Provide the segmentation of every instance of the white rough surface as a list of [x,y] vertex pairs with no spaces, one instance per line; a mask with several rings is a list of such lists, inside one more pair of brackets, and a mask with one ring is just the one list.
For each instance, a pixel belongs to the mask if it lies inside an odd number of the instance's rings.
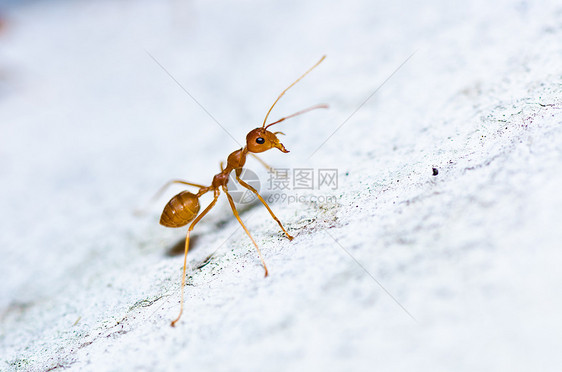
[[[454,3],[443,1],[389,3],[358,0],[345,2],[103,1],[13,3],[3,11],[8,24],[0,39],[0,219],[0,370],[43,371],[61,369],[93,371],[160,370],[246,371],[320,370],[327,371],[559,371],[562,365],[562,226],[562,7],[558,1],[532,2],[516,1]],[[277,167],[339,168],[338,204],[307,203],[273,204],[273,209],[296,237],[292,243],[283,238],[263,207],[255,205],[242,214],[267,259],[271,276],[265,280],[255,250],[222,201],[196,229],[197,238],[189,258],[191,268],[215,251],[210,264],[189,274],[184,317],[175,329],[168,326],[178,310],[182,256],[166,253],[183,238],[184,230],[164,229],[156,223],[165,197],[143,219],[131,215],[166,180],[179,177],[206,184],[236,144],[150,59],[148,50],[240,141],[259,123],[278,92],[325,53],[328,60],[285,96],[274,112],[273,119],[322,101],[332,108],[282,123],[289,154],[268,153],[263,157]],[[310,154],[415,50],[416,54],[310,159]],[[417,321],[413,320],[370,276],[376,279]],[[248,166],[264,175],[254,161]]]

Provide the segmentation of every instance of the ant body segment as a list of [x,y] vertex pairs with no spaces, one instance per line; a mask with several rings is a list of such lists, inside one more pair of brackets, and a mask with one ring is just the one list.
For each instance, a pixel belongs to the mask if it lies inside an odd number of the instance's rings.
[[[266,125],[270,112],[282,96],[293,86],[323,61],[325,57],[324,55],[319,61],[302,75],[280,94],[267,113],[262,126],[251,130],[246,137],[246,146],[231,153],[227,158],[226,168],[221,161],[221,172],[215,175],[210,186],[206,186],[181,180],[172,180],[165,184],[157,194],[158,195],[169,186],[176,183],[199,188],[198,193],[192,193],[188,191],[183,191],[173,197],[165,206],[160,219],[160,224],[166,227],[176,228],[184,226],[191,222],[186,234],[181,289],[180,311],[176,319],[171,322],[172,327],[179,321],[183,312],[187,255],[189,248],[190,233],[198,222],[214,207],[222,190],[226,195],[231,208],[234,215],[256,248],[267,277],[268,271],[265,261],[257,244],[242,221],[237,211],[232,197],[228,191],[227,185],[231,171],[235,172],[236,179],[239,184],[254,193],[265,207],[289,240],[294,239],[285,229],[280,221],[275,215],[269,206],[256,189],[240,178],[248,154],[252,155],[276,148],[285,153],[289,152],[279,140],[277,136],[280,132],[270,132],[268,128],[285,120],[312,110],[322,108],[327,108],[327,105],[316,105],[280,119],[270,124]],[[207,207],[199,214],[200,208],[199,198],[206,193],[213,191],[213,199]]]

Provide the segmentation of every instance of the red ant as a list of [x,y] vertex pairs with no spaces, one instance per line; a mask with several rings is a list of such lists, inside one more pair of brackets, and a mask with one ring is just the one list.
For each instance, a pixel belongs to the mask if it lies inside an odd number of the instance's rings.
[[[191,222],[186,235],[181,291],[180,312],[176,319],[171,322],[172,327],[178,322],[183,312],[185,279],[186,275],[186,263],[189,246],[190,233],[198,222],[214,207],[220,194],[220,188],[225,193],[234,215],[256,248],[265,271],[265,276],[268,277],[268,270],[260,250],[257,244],[240,218],[235,206],[232,196],[228,192],[227,185],[231,171],[235,171],[236,178],[239,184],[254,193],[263,204],[289,240],[294,239],[285,229],[266,202],[256,189],[241,179],[241,174],[246,161],[247,154],[261,153],[270,149],[276,148],[285,153],[289,152],[279,140],[276,135],[285,133],[279,132],[270,132],[268,128],[285,120],[315,109],[327,108],[327,105],[317,105],[298,112],[266,125],[269,114],[281,97],[292,87],[324,60],[324,55],[319,61],[302,75],[280,94],[268,111],[261,127],[251,130],[246,137],[246,146],[233,152],[228,156],[226,168],[221,161],[221,172],[215,175],[210,186],[206,186],[181,180],[173,180],[164,185],[158,194],[172,184],[177,183],[200,188],[196,194],[186,191],[182,191],[171,199],[165,207],[161,215],[160,224],[167,227],[175,228],[184,226]],[[211,203],[199,214],[200,208],[199,198],[206,193],[211,191],[213,192],[214,197]]]

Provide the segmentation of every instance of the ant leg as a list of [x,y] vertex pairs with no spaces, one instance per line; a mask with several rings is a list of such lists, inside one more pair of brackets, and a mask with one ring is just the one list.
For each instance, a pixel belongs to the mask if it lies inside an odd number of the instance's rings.
[[206,186],[201,185],[181,180],[170,180],[159,189],[155,194],[149,201],[144,208],[135,210],[134,214],[139,215],[143,215],[150,204],[151,205],[158,198],[162,195],[163,192],[173,184],[176,183],[201,188],[205,188]]
[[257,160],[270,172],[274,172],[275,170],[274,168],[269,165],[259,157],[253,153],[250,152],[249,154]]
[[234,202],[226,187],[224,185],[222,188],[226,195],[234,215],[245,231],[246,233],[249,237],[256,248],[257,251],[263,266],[265,270],[265,277],[269,276],[268,275],[268,270],[263,257],[259,248],[257,244],[253,238],[240,218],[235,206]]
[[179,314],[176,319],[171,322],[171,326],[174,327],[181,317],[183,312],[184,302],[184,292],[186,273],[187,254],[188,254],[190,234],[196,224],[213,208],[217,201],[220,193],[218,190],[214,190],[215,192],[213,201],[208,205],[205,209],[191,224],[186,234],[185,244],[185,248],[182,279],[181,286],[181,293],[180,310]]
[[157,192],[153,197],[153,199],[155,199],[161,195],[165,190],[173,184],[175,183],[182,184],[199,188],[205,188],[206,186],[181,180],[170,180],[160,188]]
[[272,217],[278,224],[289,240],[293,240],[293,236],[290,235],[285,229],[280,221],[275,215],[264,199],[262,197],[257,191],[257,190],[250,185],[244,181],[237,175],[237,180],[240,184],[241,185],[254,193],[259,199],[267,209]]
[[[253,153],[249,152],[249,154],[253,157],[265,167],[270,173],[274,173],[276,178],[277,177],[279,176],[278,173],[277,169],[271,166],[264,161],[259,157]],[[277,133],[283,133],[281,132],[274,132]]]

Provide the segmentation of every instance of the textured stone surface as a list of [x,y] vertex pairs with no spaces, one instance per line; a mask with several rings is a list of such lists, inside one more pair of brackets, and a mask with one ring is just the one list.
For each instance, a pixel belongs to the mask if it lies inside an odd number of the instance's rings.
[[[168,370],[241,371],[258,370],[395,371],[556,370],[561,364],[562,222],[562,7],[556,2],[472,2],[463,5],[440,1],[393,4],[360,0],[348,2],[63,2],[29,2],[4,8],[5,28],[0,37],[0,221],[0,370]],[[261,204],[241,206],[242,216],[263,252],[271,274],[267,279],[251,244],[223,201],[197,226],[191,254],[184,317],[175,329],[168,325],[178,312],[184,229],[164,229],[157,222],[169,191],[143,218],[132,215],[163,182],[175,177],[208,184],[227,154],[240,147],[221,127],[241,144],[247,132],[258,125],[277,94],[325,53],[326,61],[284,97],[271,116],[275,119],[316,103],[330,103],[331,110],[311,113],[278,125],[290,154],[266,153],[262,158],[278,168],[338,169],[338,190],[291,190],[285,195],[301,201],[272,203],[272,208],[296,239],[287,241]],[[219,126],[150,58],[150,54],[210,112]],[[414,51],[414,55],[354,115],[350,116]],[[268,175],[251,159],[248,164],[267,186]]]

